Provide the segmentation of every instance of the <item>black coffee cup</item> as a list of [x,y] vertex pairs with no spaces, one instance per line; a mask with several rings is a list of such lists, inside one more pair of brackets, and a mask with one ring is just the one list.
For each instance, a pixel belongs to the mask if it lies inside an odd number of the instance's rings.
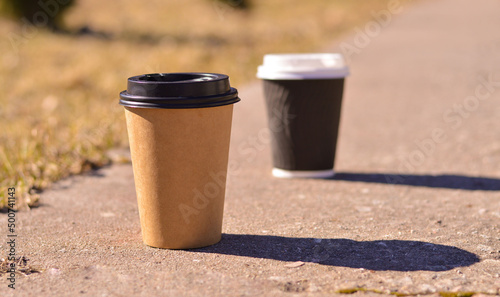
[[340,54],[272,54],[265,56],[263,65],[259,67],[257,76],[263,80],[263,86],[267,109],[269,127],[272,137],[273,175],[277,177],[288,178],[298,177],[325,178],[335,175],[333,171],[338,134],[345,77],[349,72],[343,58]]

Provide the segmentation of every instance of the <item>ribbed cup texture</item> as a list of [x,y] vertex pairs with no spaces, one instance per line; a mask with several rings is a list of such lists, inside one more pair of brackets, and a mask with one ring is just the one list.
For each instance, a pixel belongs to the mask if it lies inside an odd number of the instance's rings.
[[272,137],[272,151],[274,167],[287,170],[325,170],[333,168],[338,134],[342,98],[343,94],[344,79],[320,79],[318,80],[264,80],[263,83],[268,115],[269,126]]

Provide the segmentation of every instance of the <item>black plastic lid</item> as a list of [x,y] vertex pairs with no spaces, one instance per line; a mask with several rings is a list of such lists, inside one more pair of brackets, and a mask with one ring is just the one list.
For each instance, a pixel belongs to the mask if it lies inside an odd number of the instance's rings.
[[221,106],[235,103],[239,101],[237,90],[230,87],[229,79],[228,75],[211,73],[159,73],[155,74],[147,74],[128,78],[127,90],[120,93],[120,104],[124,106],[138,108],[165,108],[169,109],[184,108],[201,108]]

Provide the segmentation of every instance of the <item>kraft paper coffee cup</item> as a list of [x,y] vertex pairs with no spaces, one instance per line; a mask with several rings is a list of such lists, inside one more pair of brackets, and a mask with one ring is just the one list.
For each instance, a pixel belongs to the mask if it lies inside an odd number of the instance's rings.
[[221,238],[221,233],[233,105],[240,100],[236,89],[230,87],[228,75],[205,73],[168,73],[142,75],[129,78],[127,90],[120,94],[120,104],[124,106],[131,152],[143,241],[147,245],[160,248],[179,249],[197,248],[217,243]]
[[259,66],[257,76],[263,80],[263,86],[267,109],[269,128],[272,136],[271,141],[273,161],[273,176],[284,178],[302,177],[307,178],[326,178],[335,175],[333,171],[338,134],[345,77],[350,73],[341,54],[319,53],[317,54],[273,54],[265,55],[263,65]]

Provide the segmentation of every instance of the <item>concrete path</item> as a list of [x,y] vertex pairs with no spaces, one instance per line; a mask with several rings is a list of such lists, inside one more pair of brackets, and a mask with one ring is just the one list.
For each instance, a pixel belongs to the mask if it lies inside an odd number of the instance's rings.
[[[29,264],[43,272],[16,276],[16,291],[9,289],[5,274],[0,280],[0,296],[330,296],[343,293],[377,296],[384,294],[437,295],[441,292],[473,292],[500,296],[500,26],[500,2],[496,0],[425,0],[406,7],[394,2],[391,15],[381,11],[377,21],[360,27],[328,49],[347,53],[353,73],[347,81],[336,165],[337,177],[332,180],[280,180],[272,177],[264,107],[259,82],[240,89],[242,101],[235,108],[229,175],[222,241],[215,246],[191,251],[175,251],[150,248],[142,245],[131,164],[114,165],[85,176],[78,176],[60,182],[41,196],[42,206],[31,211],[18,213],[17,255],[26,255]],[[7,215],[1,214],[0,251],[7,252]]]

